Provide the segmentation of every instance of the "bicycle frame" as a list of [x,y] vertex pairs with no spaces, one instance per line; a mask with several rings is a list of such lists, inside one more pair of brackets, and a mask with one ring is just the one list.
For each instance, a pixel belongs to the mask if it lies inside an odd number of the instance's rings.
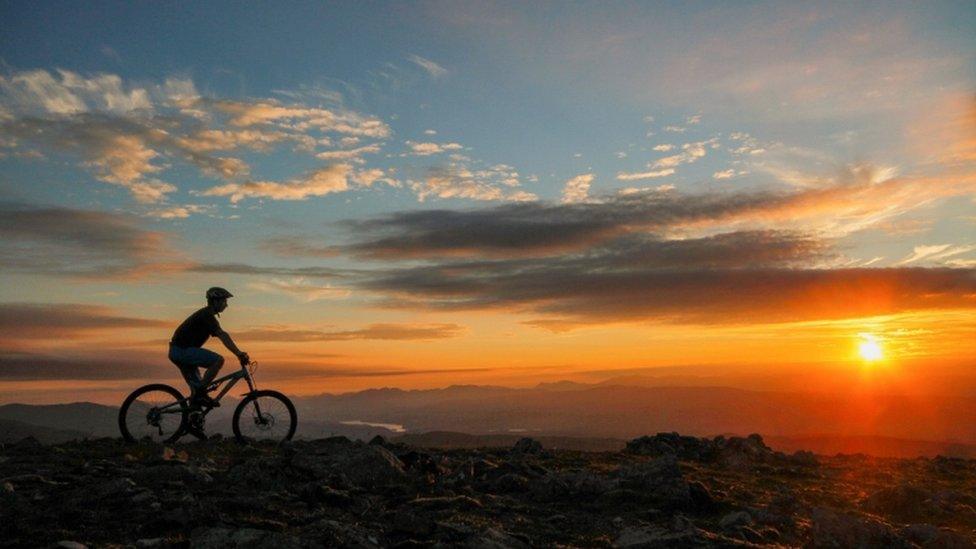
[[[206,389],[206,394],[215,390],[223,384],[226,384],[216,396],[214,400],[218,402],[243,378],[247,383],[249,390],[245,395],[255,392],[256,388],[250,373],[246,366],[242,365],[240,370],[214,380],[210,384]],[[180,413],[181,409],[173,410],[171,408],[179,405],[188,399],[185,398],[180,401],[159,408],[159,413]],[[261,414],[259,404],[255,401],[255,407],[259,415]],[[208,408],[204,413],[209,412]]]

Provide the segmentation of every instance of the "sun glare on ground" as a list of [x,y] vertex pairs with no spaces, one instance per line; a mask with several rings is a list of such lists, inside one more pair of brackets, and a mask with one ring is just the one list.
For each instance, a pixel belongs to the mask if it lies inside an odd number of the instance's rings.
[[867,362],[875,362],[881,360],[883,357],[883,351],[876,337],[869,334],[860,334],[861,340],[858,346],[858,351],[861,358]]

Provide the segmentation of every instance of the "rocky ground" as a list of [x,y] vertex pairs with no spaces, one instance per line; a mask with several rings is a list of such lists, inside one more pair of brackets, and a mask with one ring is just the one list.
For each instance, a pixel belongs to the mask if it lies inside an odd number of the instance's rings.
[[665,434],[633,440],[623,452],[548,451],[528,438],[508,449],[422,450],[377,439],[368,444],[339,437],[274,446],[240,445],[226,439],[167,446],[103,439],[44,446],[29,438],[0,448],[0,546],[265,548],[462,546],[491,548],[540,546],[627,547],[768,546],[859,547],[972,547],[976,538],[976,461],[944,458],[904,460],[849,456],[826,457],[800,452],[789,456],[770,450],[759,437],[703,439]]

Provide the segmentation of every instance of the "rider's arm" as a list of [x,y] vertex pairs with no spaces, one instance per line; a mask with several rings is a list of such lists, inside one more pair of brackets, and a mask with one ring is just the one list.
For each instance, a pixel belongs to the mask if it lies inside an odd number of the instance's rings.
[[233,353],[244,363],[246,363],[247,354],[240,350],[236,345],[229,334],[226,332],[221,330],[216,336],[223,343],[225,347]]

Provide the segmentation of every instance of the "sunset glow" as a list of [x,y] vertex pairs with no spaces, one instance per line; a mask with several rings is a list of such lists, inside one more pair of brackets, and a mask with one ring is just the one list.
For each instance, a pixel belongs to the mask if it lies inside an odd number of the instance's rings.
[[863,335],[861,341],[858,346],[858,351],[861,357],[864,361],[871,362],[879,361],[883,358],[883,354],[881,346],[875,337],[870,335]]
[[[234,4],[122,4],[109,11],[24,2],[0,6],[0,376],[0,402],[118,401],[130,388],[155,380],[183,384],[166,353],[174,328],[204,303],[205,288],[222,285],[234,294],[219,322],[262,367],[263,381],[297,396],[384,387],[433,388],[457,384],[527,386],[564,380],[597,383],[623,376],[771,391],[952,392],[976,396],[976,16],[971,4],[641,3],[558,4],[431,2],[243,6]],[[207,347],[234,359],[213,339]]]

